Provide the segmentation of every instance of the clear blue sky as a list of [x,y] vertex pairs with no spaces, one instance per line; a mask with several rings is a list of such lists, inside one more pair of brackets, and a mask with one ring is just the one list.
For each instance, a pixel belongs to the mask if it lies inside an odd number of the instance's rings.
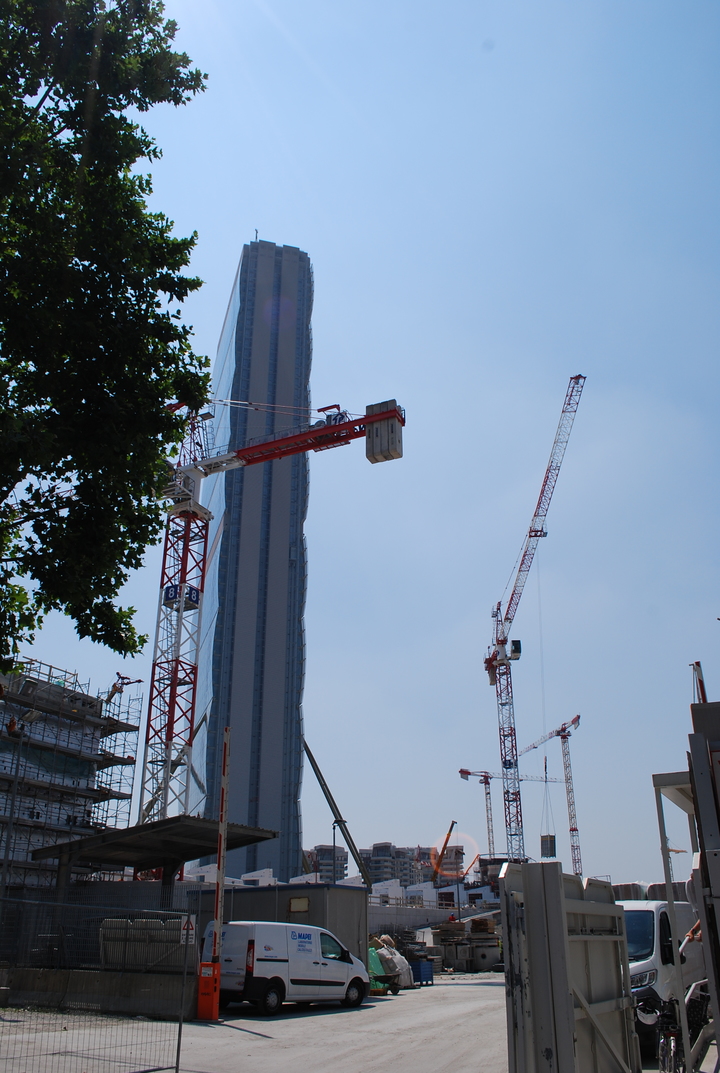
[[[311,457],[305,731],[358,842],[433,843],[455,818],[467,848],[486,845],[481,789],[458,779],[459,767],[499,769],[495,700],[481,664],[491,637],[490,608],[500,597],[529,524],[570,374],[588,377],[542,546],[512,631],[524,644],[514,676],[520,745],[580,712],[583,723],[571,742],[585,871],[624,880],[661,877],[651,773],[685,767],[693,659],[702,659],[711,699],[720,696],[718,565],[718,156],[720,7],[712,0],[682,4],[656,0],[451,0],[344,0],[169,0],[166,12],[180,23],[178,42],[210,77],[206,94],[184,109],[159,109],[144,120],[165,151],[156,169],[154,206],[175,220],[178,233],[200,232],[194,268],[207,284],[185,307],[200,351],[213,355],[240,250],[254,235],[307,250],[315,266],[313,401],[357,410],[393,395],[408,409],[404,460],[370,467],[361,446]],[[123,662],[75,636],[57,617],[38,639],[34,655],[76,667],[100,689]],[[331,819],[308,771],[303,794],[304,845],[331,840]],[[154,625],[158,554],[128,588],[149,633]],[[528,851],[538,857],[543,787],[527,786],[524,799]],[[556,786],[552,804],[561,853],[569,871],[564,797]],[[680,849],[688,845],[684,821],[672,819],[671,835]],[[495,786],[496,839],[503,844],[499,785]],[[560,775],[559,741],[548,752],[551,775]],[[149,658],[123,669],[149,678]],[[528,759],[527,773],[541,772],[542,752]]]

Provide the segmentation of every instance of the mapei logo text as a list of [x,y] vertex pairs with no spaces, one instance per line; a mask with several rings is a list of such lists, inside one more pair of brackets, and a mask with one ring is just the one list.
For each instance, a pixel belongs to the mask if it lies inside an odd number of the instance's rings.
[[312,938],[312,933],[307,933],[291,931],[291,940],[296,941],[310,941]]

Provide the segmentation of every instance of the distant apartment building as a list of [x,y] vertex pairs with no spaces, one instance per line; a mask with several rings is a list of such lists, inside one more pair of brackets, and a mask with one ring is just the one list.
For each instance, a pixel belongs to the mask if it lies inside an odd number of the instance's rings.
[[[318,875],[319,881],[328,883],[337,882],[347,877],[348,869],[348,850],[341,846],[323,845],[316,845],[313,849],[305,852],[311,866],[312,871]],[[333,849],[335,858],[335,865],[333,869]]]
[[445,852],[440,871],[440,877],[452,880],[458,878],[462,878],[464,871],[464,846],[448,846]]
[[[360,849],[359,853],[369,873],[373,883],[385,882],[395,880],[404,888],[425,882],[432,878],[437,852],[436,848],[428,846],[398,847],[390,842],[374,843],[371,849]],[[454,880],[463,876],[464,846],[447,846],[438,879],[439,883]]]
[[[125,700],[117,687],[106,697],[91,695],[88,685],[81,685],[76,674],[33,660],[18,661],[10,674],[0,676],[0,884],[11,887],[54,885],[58,863],[51,860],[33,861],[33,851],[107,828],[128,826],[134,774],[141,697]],[[74,878],[86,877],[92,869],[73,866]]]

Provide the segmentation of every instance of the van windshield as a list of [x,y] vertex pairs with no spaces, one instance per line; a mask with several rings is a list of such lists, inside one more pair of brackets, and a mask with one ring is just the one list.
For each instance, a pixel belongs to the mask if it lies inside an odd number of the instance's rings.
[[629,962],[638,961],[647,959],[652,955],[654,944],[654,913],[650,910],[626,910],[625,915]]

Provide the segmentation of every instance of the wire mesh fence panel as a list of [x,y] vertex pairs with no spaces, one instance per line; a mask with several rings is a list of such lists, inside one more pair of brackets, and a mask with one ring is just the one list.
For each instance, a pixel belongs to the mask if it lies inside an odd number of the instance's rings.
[[94,969],[182,974],[186,952],[181,942],[181,924],[186,915],[171,911],[123,910],[98,906],[5,898],[0,904],[0,963],[50,969]]
[[4,899],[0,899],[0,1004],[0,1049],[0,1073],[140,1073],[176,1069],[183,1019],[193,1013],[196,993],[197,953],[195,915],[170,911],[60,902],[53,899]]
[[137,1018],[123,1018],[85,1011],[11,1007],[0,1010],[0,1068],[5,1073],[152,1073],[163,1070],[175,1070],[178,1038],[178,1023]]

